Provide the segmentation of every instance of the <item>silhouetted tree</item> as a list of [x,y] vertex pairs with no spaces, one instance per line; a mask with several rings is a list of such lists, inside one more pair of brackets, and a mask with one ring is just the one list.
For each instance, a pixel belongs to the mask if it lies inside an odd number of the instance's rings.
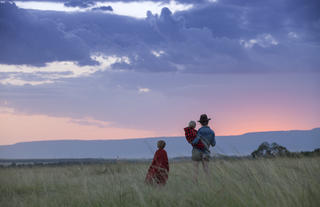
[[255,157],[270,156],[284,156],[289,154],[290,152],[284,147],[276,143],[275,142],[270,145],[268,142],[263,142],[263,143],[259,145],[258,149],[254,151],[251,153],[252,157],[257,158]]
[[272,143],[271,146],[271,154],[274,156],[284,156],[289,154],[290,153],[286,148],[282,146],[277,144],[278,143]]

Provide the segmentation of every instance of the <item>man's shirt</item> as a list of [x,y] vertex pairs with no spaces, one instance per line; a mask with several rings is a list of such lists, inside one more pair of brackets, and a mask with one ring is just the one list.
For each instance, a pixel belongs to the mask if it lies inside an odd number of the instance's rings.
[[192,142],[192,144],[195,144],[199,142],[199,140],[203,140],[208,146],[209,149],[209,145],[214,146],[216,145],[215,134],[213,130],[208,126],[203,126],[198,130],[197,135],[197,136]]

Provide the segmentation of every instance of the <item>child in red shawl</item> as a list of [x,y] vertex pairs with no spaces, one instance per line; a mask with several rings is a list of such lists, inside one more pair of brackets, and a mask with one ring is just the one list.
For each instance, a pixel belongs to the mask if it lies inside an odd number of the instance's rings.
[[155,154],[151,165],[148,170],[145,181],[146,183],[151,184],[165,185],[168,178],[169,166],[167,154],[164,148],[166,144],[163,140],[159,140],[157,144],[158,149]]

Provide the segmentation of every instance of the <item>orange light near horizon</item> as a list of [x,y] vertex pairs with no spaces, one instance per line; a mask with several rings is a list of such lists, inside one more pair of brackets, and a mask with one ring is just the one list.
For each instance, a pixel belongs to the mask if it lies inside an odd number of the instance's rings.
[[[0,108],[0,145],[4,145],[13,144],[19,142],[47,140],[76,139],[88,140],[107,139],[124,139],[150,137],[173,136],[184,136],[183,128],[186,123],[185,118],[181,117],[182,121],[176,121],[181,123],[166,129],[159,127],[158,131],[112,127],[108,122],[95,120],[91,118],[75,119],[67,117],[53,117],[45,115],[29,115],[16,113],[13,109],[8,108],[4,110]],[[214,130],[217,136],[235,135],[239,135],[250,132],[272,131],[293,130],[308,130],[313,128],[320,127],[317,114],[310,116],[310,112],[307,119],[302,117],[306,117],[305,111],[295,112],[288,106],[287,109],[273,109],[265,107],[261,111],[261,106],[242,108],[241,111],[234,110],[224,111],[215,114],[214,118],[209,124]],[[208,113],[209,117],[215,113]]]
[[95,120],[89,118],[76,120],[66,117],[52,117],[44,115],[30,115],[11,113],[0,113],[0,145],[4,145],[13,144],[19,142],[33,141],[50,140],[73,139],[83,139],[87,140],[106,139],[136,138],[143,137],[153,137],[156,135],[152,131],[123,128],[118,128],[109,126],[109,123]]
[[238,135],[251,132],[275,131],[294,130],[309,130],[315,128],[320,127],[320,122],[317,113],[307,112],[307,110],[300,111],[296,111],[295,107],[286,106],[288,107],[279,107],[265,106],[261,105],[259,106],[249,106],[241,111],[234,113],[236,112],[218,114],[217,120],[212,124],[218,135]]

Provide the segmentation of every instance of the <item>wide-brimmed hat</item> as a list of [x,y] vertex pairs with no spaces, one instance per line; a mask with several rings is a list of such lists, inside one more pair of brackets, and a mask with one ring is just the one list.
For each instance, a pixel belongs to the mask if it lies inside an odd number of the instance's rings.
[[210,120],[212,119],[210,118],[208,118],[206,114],[202,114],[200,117],[200,120],[197,122],[204,123],[205,123],[209,121]]

